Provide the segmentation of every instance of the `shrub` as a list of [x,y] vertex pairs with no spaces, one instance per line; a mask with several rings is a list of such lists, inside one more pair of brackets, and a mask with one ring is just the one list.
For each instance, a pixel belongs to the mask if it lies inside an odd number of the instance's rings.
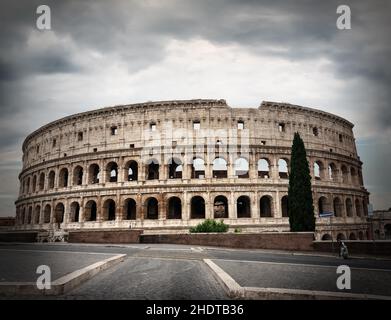
[[198,224],[197,226],[190,228],[190,232],[193,233],[201,233],[220,232],[227,232],[229,227],[228,225],[224,224],[223,219],[219,222],[216,221],[212,219],[207,219],[203,222]]

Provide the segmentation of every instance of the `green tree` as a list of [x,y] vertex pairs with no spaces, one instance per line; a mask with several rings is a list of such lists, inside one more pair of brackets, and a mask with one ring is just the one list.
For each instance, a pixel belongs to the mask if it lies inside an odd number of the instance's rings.
[[308,161],[306,155],[304,143],[297,131],[294,136],[291,153],[291,158],[288,195],[288,209],[290,229],[293,232],[315,231],[315,222],[313,202],[311,186],[311,179]]

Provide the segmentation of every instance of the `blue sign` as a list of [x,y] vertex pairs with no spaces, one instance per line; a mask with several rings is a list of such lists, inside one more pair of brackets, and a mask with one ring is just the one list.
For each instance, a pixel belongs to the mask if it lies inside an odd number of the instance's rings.
[[319,217],[330,217],[334,216],[334,213],[332,212],[321,212],[320,214],[319,212]]

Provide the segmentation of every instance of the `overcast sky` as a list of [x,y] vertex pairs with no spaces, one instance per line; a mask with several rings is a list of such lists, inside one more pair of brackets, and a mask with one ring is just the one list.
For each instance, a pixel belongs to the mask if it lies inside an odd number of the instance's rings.
[[[391,148],[391,80],[390,1],[265,1],[201,0],[185,1],[166,0],[128,1],[40,1],[0,0],[0,106],[1,110],[0,131],[0,216],[15,215],[14,203],[18,192],[18,174],[21,169],[21,146],[24,138],[32,131],[48,122],[73,113],[110,105],[160,100],[203,98],[225,99],[231,107],[258,107],[262,100],[282,101],[320,109],[342,116],[355,124],[354,130],[359,153],[364,163],[364,177],[366,186],[371,193],[370,200],[376,209],[391,208],[391,172],[390,168]],[[50,5],[52,15],[52,31],[41,31],[36,28],[36,7],[41,4]],[[338,30],[336,26],[338,4],[349,4],[352,14],[352,30]]]

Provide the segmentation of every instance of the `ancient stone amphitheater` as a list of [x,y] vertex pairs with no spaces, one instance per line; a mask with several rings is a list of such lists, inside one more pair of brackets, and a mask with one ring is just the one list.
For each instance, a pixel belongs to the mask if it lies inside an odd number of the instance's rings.
[[[221,218],[234,230],[249,232],[289,231],[287,212],[287,192],[289,173],[290,150],[294,132],[299,132],[305,142],[312,178],[314,205],[317,222],[316,238],[321,239],[337,238],[366,239],[368,193],[363,185],[361,162],[356,150],[352,123],[331,113],[284,103],[264,102],[257,108],[232,108],[222,99],[153,102],[109,107],[72,115],[50,123],[30,134],[23,143],[23,169],[20,175],[20,195],[16,203],[17,230],[74,230],[142,228],[145,233],[188,232],[188,228],[207,218]],[[319,218],[319,212],[334,212],[333,218]]]

